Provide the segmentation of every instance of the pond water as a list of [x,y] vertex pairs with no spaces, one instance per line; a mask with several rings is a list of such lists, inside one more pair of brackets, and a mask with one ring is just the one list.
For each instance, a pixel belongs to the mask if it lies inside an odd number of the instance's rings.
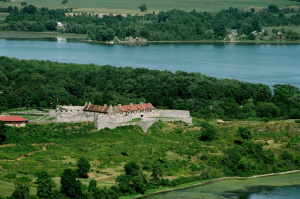
[[0,56],[14,57],[24,59],[33,59],[46,60],[69,63],[105,65],[121,66],[142,67],[151,69],[166,70],[174,72],[178,70],[189,72],[198,72],[203,74],[220,78],[231,78],[254,83],[262,83],[271,86],[275,84],[281,84],[288,83],[300,87],[300,44],[283,44],[285,45],[265,44],[261,45],[253,44],[219,44],[187,43],[165,44],[150,44],[143,46],[109,45],[104,45],[64,39],[60,40],[55,39],[43,40],[28,40],[6,39],[0,39]]
[[224,199],[228,198],[237,199],[298,199],[300,195],[300,173],[295,173],[293,174],[284,175],[242,180],[228,180],[195,187],[176,191],[168,192],[161,194],[154,195],[146,197],[148,199],[213,199],[215,198]]

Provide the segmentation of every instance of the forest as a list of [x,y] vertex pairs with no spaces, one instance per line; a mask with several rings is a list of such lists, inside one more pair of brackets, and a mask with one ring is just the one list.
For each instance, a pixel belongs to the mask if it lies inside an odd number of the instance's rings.
[[[129,15],[125,16],[121,15],[105,15],[101,18],[96,13],[76,13],[73,15],[68,15],[73,9],[49,9],[44,7],[38,8],[32,5],[26,5],[21,8],[14,7],[2,8],[0,11],[9,13],[4,22],[0,23],[0,30],[13,31],[34,31],[38,32],[47,31],[59,31],[63,33],[67,33],[86,34],[88,40],[103,41],[110,41],[118,39],[122,40],[126,37],[139,37],[144,38],[150,41],[188,41],[211,40],[223,40],[232,29],[236,29],[240,40],[255,40],[256,36],[252,34],[253,31],[262,32],[262,27],[295,26],[299,26],[300,14],[295,11],[287,9],[280,9],[275,5],[270,5],[265,9],[261,11],[256,11],[253,9],[249,12],[242,11],[232,7],[220,11],[216,13],[201,12],[193,11],[190,12],[179,10],[162,11],[157,13],[146,14],[142,16],[136,15]],[[272,32],[264,31],[262,40],[275,40],[284,38],[286,40],[299,40],[299,33],[291,30],[278,30],[273,27]],[[63,23],[65,27],[57,27],[58,20]],[[278,37],[278,32],[282,33],[281,37]]]
[[83,105],[87,102],[100,105],[106,104],[111,105],[147,102],[151,102],[156,108],[169,109],[189,110],[194,117],[205,118],[223,118],[224,120],[239,119],[252,119],[256,118],[267,119],[272,119],[277,118],[286,119],[291,118],[296,119],[300,119],[300,93],[299,88],[288,84],[274,85],[272,90],[268,85],[249,83],[232,79],[219,79],[198,73],[189,73],[182,71],[177,71],[173,73],[169,71],[150,70],[145,68],[115,67],[107,65],[103,66],[97,66],[92,64],[86,65],[60,63],[47,61],[27,60],[21,60],[14,58],[0,57],[0,111],[4,111],[8,109],[23,107],[55,108],[57,104],[64,105]]

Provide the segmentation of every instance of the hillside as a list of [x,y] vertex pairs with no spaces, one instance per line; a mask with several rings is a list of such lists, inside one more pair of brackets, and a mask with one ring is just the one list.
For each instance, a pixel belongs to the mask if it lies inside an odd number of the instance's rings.
[[[196,118],[193,126],[187,126],[180,122],[172,123],[165,123],[159,122],[152,126],[146,134],[142,132],[140,128],[135,126],[121,127],[113,130],[105,129],[97,132],[92,123],[63,124],[56,124],[38,125],[30,124],[23,128],[8,128],[6,140],[0,148],[0,184],[6,184],[6,186],[0,186],[0,190],[5,189],[4,195],[10,195],[14,189],[13,183],[16,179],[15,173],[18,177],[26,175],[35,181],[37,172],[45,170],[51,174],[58,190],[61,175],[66,168],[76,169],[78,158],[83,157],[90,161],[91,167],[88,179],[81,179],[82,183],[87,185],[90,180],[95,179],[100,187],[114,185],[117,176],[124,173],[123,167],[126,162],[132,161],[139,165],[146,177],[147,181],[151,182],[151,174],[153,165],[158,165],[162,168],[163,178],[169,181],[168,187],[173,187],[183,183],[226,176],[246,176],[300,169],[299,130],[300,124],[293,121],[251,122],[213,122],[209,124]],[[208,129],[211,133],[216,132],[216,137],[211,141],[203,140],[203,136]],[[238,134],[242,131],[251,131],[251,136],[247,139]],[[25,154],[37,151],[29,156]],[[240,140],[242,144],[235,141]],[[31,186],[36,187],[32,182]]]

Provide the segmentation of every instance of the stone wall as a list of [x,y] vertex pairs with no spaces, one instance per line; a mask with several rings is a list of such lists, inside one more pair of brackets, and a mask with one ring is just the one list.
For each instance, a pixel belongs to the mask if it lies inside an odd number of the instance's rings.
[[[185,122],[189,124],[192,124],[192,117],[190,117],[189,111],[173,110],[156,110],[154,111],[149,113],[143,114],[134,114],[127,116],[115,116],[111,117],[103,116],[98,115],[95,122],[97,129],[100,130],[106,128],[114,129],[115,128],[119,126],[137,125],[141,127],[141,129],[145,132],[149,131],[148,130],[152,125],[160,120],[163,121],[181,121]],[[135,118],[142,118],[142,120],[137,122],[130,122],[130,121]],[[143,117],[140,116],[143,115]],[[157,117],[159,118],[154,118]]]
[[[140,113],[134,113],[127,116],[118,115],[112,116],[104,115],[96,113],[90,112],[84,112],[77,107],[70,106],[75,109],[58,109],[50,111],[50,117],[56,117],[55,122],[64,122],[68,123],[75,122],[94,122],[98,130],[102,129],[107,128],[113,129],[119,126],[137,125],[141,127],[141,129],[145,132],[156,122],[160,120],[163,121],[183,121],[189,124],[192,124],[192,117],[190,117],[189,111],[181,110],[153,110],[152,112]],[[135,118],[142,118],[142,120],[135,122],[130,122]]]

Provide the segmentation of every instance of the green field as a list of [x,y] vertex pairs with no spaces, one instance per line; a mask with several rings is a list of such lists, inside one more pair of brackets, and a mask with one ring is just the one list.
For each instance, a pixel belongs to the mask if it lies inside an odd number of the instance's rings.
[[78,39],[83,40],[81,39],[86,39],[86,35],[78,34],[67,33],[51,32],[21,32],[13,31],[1,31],[0,34],[0,38],[12,38],[27,39],[46,38],[52,38],[59,37],[71,39]]
[[0,21],[4,21],[5,19],[9,14],[10,13],[0,13]]
[[[76,11],[96,12],[101,13],[128,14],[136,14],[140,13],[138,7],[141,3],[146,3],[149,13],[161,11],[165,10],[178,9],[189,11],[196,9],[198,11],[216,12],[222,9],[232,7],[240,9],[249,9],[253,7],[259,9],[266,7],[271,4],[274,4],[280,7],[294,6],[298,4],[296,1],[284,0],[267,0],[263,1],[255,0],[256,1],[250,0],[218,0],[214,1],[208,0],[191,0],[187,1],[183,0],[161,0],[163,1],[151,0],[146,1],[144,0],[129,0],[125,1],[121,0],[84,0],[86,1],[78,0],[71,0],[65,5],[61,4],[62,0],[27,0],[26,3],[34,5],[38,7],[61,8],[72,8]],[[15,6],[20,6],[20,2],[25,0],[15,0],[15,1],[7,3],[0,2],[0,7]]]

